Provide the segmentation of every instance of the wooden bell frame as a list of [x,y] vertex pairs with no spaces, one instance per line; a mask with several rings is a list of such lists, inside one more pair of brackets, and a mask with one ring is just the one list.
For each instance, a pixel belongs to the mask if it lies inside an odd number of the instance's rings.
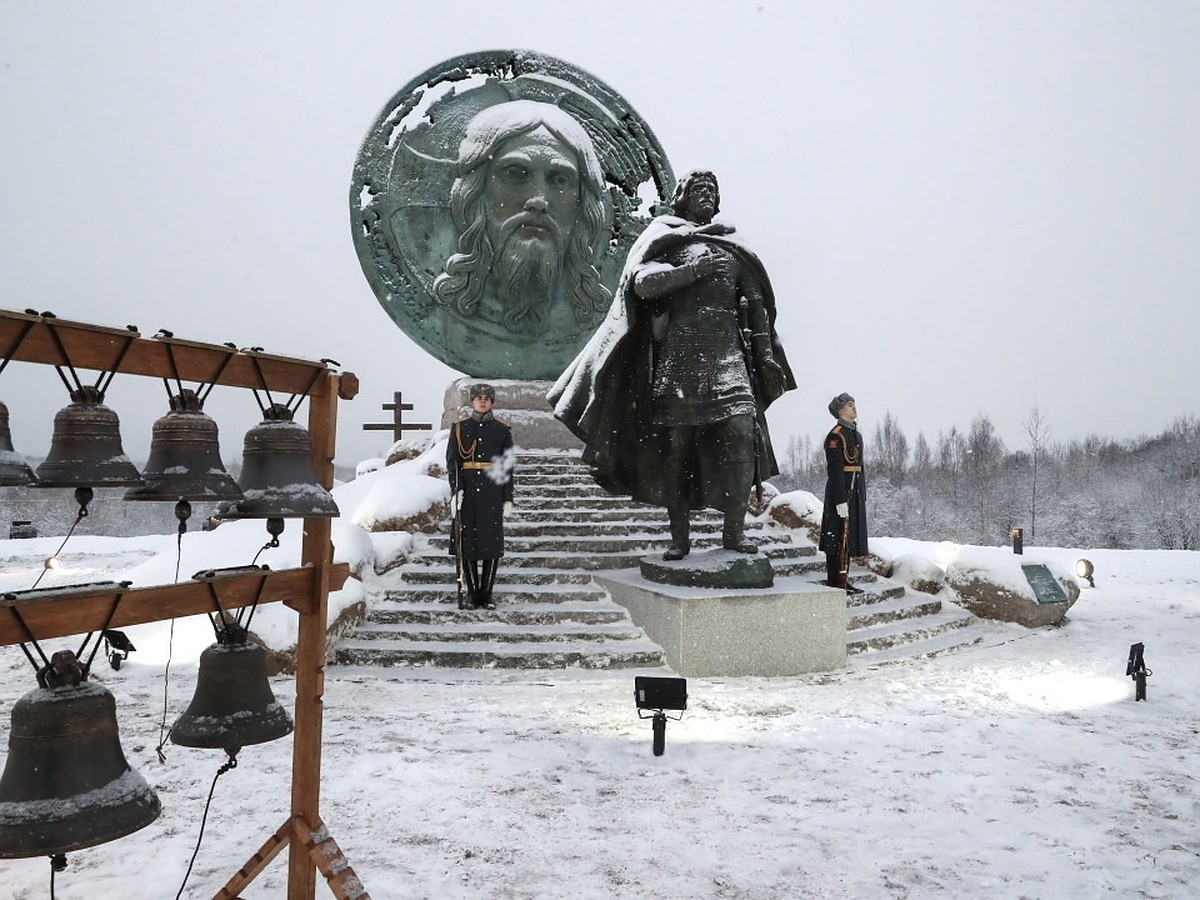
[[[214,573],[184,583],[122,590],[119,597],[110,589],[43,591],[35,598],[0,597],[0,646],[85,633],[211,612],[215,604],[223,610],[281,601],[299,615],[290,816],[216,895],[213,900],[235,900],[284,848],[289,848],[288,900],[314,900],[318,869],[337,900],[370,900],[367,893],[321,820],[319,808],[321,768],[326,625],[329,591],[341,589],[350,574],[348,564],[334,564],[329,518],[306,518],[300,568],[275,571]],[[323,487],[332,488],[338,400],[352,400],[359,390],[354,373],[333,371],[325,361],[317,362],[176,339],[168,335],[142,339],[134,329],[117,329],[62,320],[51,315],[0,310],[0,348],[6,348],[10,359],[56,367],[68,361],[79,368],[165,379],[169,378],[307,396],[314,468]]]

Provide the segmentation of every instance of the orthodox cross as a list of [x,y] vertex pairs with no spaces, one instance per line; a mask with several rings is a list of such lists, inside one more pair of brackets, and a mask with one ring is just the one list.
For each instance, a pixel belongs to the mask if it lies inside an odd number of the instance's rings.
[[403,421],[403,412],[413,410],[413,405],[409,403],[402,403],[402,392],[394,392],[393,397],[393,402],[382,404],[381,408],[385,411],[389,410],[393,411],[393,421],[389,423],[366,423],[362,426],[364,431],[383,430],[392,430],[394,437],[394,441],[400,441],[405,430],[431,430],[432,426],[428,423],[407,423]]

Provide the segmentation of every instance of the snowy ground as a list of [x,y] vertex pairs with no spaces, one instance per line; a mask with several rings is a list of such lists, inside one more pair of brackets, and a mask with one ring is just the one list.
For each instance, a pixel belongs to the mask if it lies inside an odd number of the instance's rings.
[[[689,710],[668,726],[664,756],[652,756],[650,722],[638,719],[633,700],[633,672],[478,672],[330,670],[327,684],[322,812],[328,826],[375,900],[391,898],[1001,898],[1192,897],[1200,880],[1200,715],[1196,700],[1200,631],[1200,553],[1093,551],[1097,588],[1085,590],[1064,627],[1035,631],[997,624],[983,646],[948,657],[873,668],[860,663],[832,673],[792,678],[689,679]],[[168,746],[165,764],[155,757],[164,700],[164,625],[133,632],[138,649],[118,672],[97,661],[96,672],[116,697],[123,746],[130,761],[158,791],[164,810],[158,821],[131,836],[73,854],[56,884],[57,897],[156,900],[175,896],[194,849],[205,799],[223,754]],[[183,897],[211,897],[287,817],[290,740],[243,749],[239,767],[219,779],[204,841]],[[174,539],[89,539],[73,546],[88,580],[145,570],[158,557],[173,560]],[[179,622],[168,692],[168,727],[190,699],[195,681],[195,650],[209,639]],[[0,541],[0,590],[28,588],[53,540]],[[47,860],[0,860],[0,898],[49,897]],[[0,648],[0,710],[34,687],[33,670],[17,647]],[[1147,702],[1134,702],[1134,683],[1124,675],[1128,647],[1144,641],[1150,677]],[[244,896],[283,898],[286,868],[281,856]],[[945,555],[945,546],[898,542],[891,550]],[[1078,551],[1036,550],[1070,567]],[[273,690],[290,705],[294,684],[279,677]]]

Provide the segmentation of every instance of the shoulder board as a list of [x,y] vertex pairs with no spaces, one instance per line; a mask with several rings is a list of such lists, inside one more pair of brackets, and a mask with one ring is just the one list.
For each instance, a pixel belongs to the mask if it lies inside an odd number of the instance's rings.
[[497,417],[493,417],[496,422],[506,427],[511,427],[508,422]]

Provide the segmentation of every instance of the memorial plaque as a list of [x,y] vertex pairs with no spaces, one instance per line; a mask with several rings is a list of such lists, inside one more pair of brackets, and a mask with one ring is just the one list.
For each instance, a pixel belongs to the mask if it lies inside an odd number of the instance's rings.
[[1057,580],[1045,565],[1037,564],[1023,564],[1021,567],[1027,581],[1034,593],[1038,603],[1066,603],[1068,598]]

